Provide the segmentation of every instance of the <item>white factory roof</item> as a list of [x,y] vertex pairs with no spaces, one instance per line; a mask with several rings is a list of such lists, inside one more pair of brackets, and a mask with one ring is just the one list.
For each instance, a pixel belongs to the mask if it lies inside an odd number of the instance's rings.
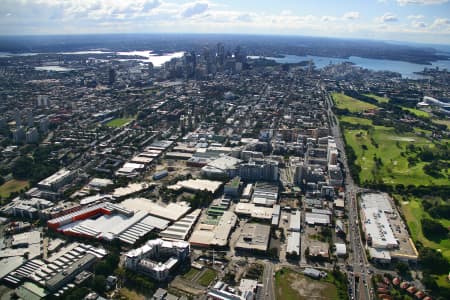
[[224,183],[220,181],[216,181],[201,179],[190,179],[188,180],[180,181],[178,182],[174,185],[168,186],[169,189],[178,190],[183,188],[189,190],[195,191],[206,190],[214,194],[223,184]]
[[300,210],[296,210],[295,213],[294,213],[290,215],[290,219],[289,230],[292,231],[296,231],[300,232],[301,228],[301,212]]
[[385,213],[377,208],[363,208],[364,220],[363,225],[367,236],[370,236],[372,239],[372,246],[375,248],[391,248],[399,244],[398,243],[390,226],[389,221]]
[[391,256],[389,251],[378,249],[372,248],[374,247],[369,247],[369,253],[371,258],[379,260],[385,260],[389,261],[391,260]]
[[214,231],[214,237],[212,243],[212,244],[220,246],[224,246],[228,244],[228,238],[233,227],[234,228],[235,226],[237,221],[237,217],[234,213],[229,211],[225,211],[220,220]]
[[189,205],[185,202],[177,203],[171,203],[166,206],[159,205],[148,199],[144,198],[131,198],[124,201],[120,204],[129,209],[136,211],[141,210],[145,211],[152,215],[172,221],[176,221],[182,217],[191,209]]
[[321,214],[309,213],[305,213],[305,222],[308,224],[312,225],[317,224],[328,225],[330,222],[330,217],[329,215]]
[[271,219],[274,211],[272,207],[268,207],[256,206],[252,203],[238,203],[235,207],[235,213],[238,214],[250,215],[251,217],[261,219]]
[[152,162],[153,160],[153,158],[149,157],[141,156],[137,155],[139,156],[134,156],[131,160],[132,163],[144,164],[148,164]]
[[197,209],[192,212],[170,226],[165,230],[160,233],[160,236],[165,239],[171,239],[186,240],[192,228],[195,224],[198,218],[201,213],[201,209]]
[[212,225],[201,224],[197,229],[191,236],[190,241],[193,244],[205,245],[209,245],[226,246],[228,243],[228,238],[232,230],[235,226],[237,221],[237,217],[234,213],[229,211],[225,211],[221,218],[216,226]]
[[141,191],[148,188],[149,186],[148,184],[144,182],[139,182],[141,183],[131,183],[129,184],[125,187],[120,187],[115,189],[112,195],[115,197],[122,197]]
[[223,171],[228,169],[232,169],[236,167],[240,162],[243,162],[241,160],[230,156],[225,156],[225,155],[213,160],[207,164],[208,167],[215,168]]
[[389,213],[393,213],[393,209],[388,195],[384,193],[366,193],[361,196],[362,200],[361,206],[364,208],[376,208],[383,211],[384,212]]
[[343,243],[335,243],[336,251],[336,255],[341,256],[346,255],[347,251],[346,249],[346,245]]
[[21,256],[16,256],[12,257],[6,258],[0,260],[0,279],[1,279],[7,275],[7,274],[16,269],[20,266],[25,262],[25,258]]
[[131,173],[136,171],[137,170],[143,169],[145,168],[145,164],[127,162],[118,170],[116,171],[119,173]]
[[89,183],[90,186],[97,187],[104,187],[113,184],[113,181],[109,179],[99,178],[93,178]]
[[298,254],[300,254],[300,232],[292,231],[294,232],[290,232],[290,234],[287,239],[287,247],[286,251],[287,253],[291,253],[295,252]]

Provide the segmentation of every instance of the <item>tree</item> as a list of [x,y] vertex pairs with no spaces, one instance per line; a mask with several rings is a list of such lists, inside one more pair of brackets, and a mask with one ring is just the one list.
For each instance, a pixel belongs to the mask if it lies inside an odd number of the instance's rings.
[[33,166],[34,164],[32,159],[26,156],[20,156],[14,163],[12,167],[12,171],[14,178],[19,179],[28,179],[30,175],[33,171]]
[[442,253],[430,248],[426,247],[421,247],[419,251],[419,258],[421,262],[422,268],[432,274],[446,274],[450,268],[450,262],[443,257]]
[[425,236],[426,237],[431,240],[439,240],[447,238],[448,234],[448,229],[443,226],[442,224],[437,221],[427,218],[425,218],[421,220],[422,230]]
[[398,262],[395,267],[397,271],[401,276],[406,277],[411,277],[411,276],[410,272],[409,267],[406,263],[400,262]]
[[103,295],[106,290],[106,277],[102,275],[97,275],[93,278],[92,283],[92,289],[96,291],[98,293]]

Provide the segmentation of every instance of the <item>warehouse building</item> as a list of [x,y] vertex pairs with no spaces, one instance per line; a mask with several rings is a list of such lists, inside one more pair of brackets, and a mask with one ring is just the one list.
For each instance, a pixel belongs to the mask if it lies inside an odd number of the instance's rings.
[[305,222],[309,225],[313,226],[314,225],[321,225],[326,226],[330,224],[330,216],[327,214],[309,213],[305,213]]
[[192,212],[170,226],[165,230],[159,233],[160,237],[166,240],[187,240],[189,237],[195,224],[197,221],[201,213],[201,209],[197,209]]
[[207,224],[200,224],[193,233],[190,239],[191,245],[199,247],[207,247],[211,246],[224,247],[228,245],[228,240],[230,235],[232,231],[235,227],[237,222],[237,217],[234,213],[229,211],[225,211],[221,217],[217,225]]
[[249,251],[253,251],[266,252],[268,249],[270,238],[270,226],[256,223],[248,223],[244,225],[244,226],[238,240],[235,245],[235,250]]
[[[154,230],[163,230],[167,228],[170,221],[156,217],[150,215],[144,211],[138,211],[134,212],[118,205],[104,202],[48,221],[48,227],[54,229],[67,235],[86,237],[110,241],[116,238],[125,243],[129,244],[133,244],[147,234]],[[90,218],[97,217],[93,219]]]
[[160,205],[148,199],[144,198],[132,198],[124,200],[120,203],[122,206],[132,211],[144,211],[153,216],[171,221],[176,221],[182,217],[189,212],[191,208],[187,202],[174,203],[170,203],[166,206]]

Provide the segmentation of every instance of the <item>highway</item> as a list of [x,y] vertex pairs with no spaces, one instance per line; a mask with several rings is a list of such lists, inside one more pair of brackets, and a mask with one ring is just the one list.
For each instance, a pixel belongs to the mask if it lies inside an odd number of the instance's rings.
[[[350,174],[348,163],[345,151],[345,144],[340,130],[339,123],[332,110],[333,104],[331,97],[325,89],[323,89],[325,95],[328,108],[327,111],[330,122],[330,126],[331,132],[335,139],[336,144],[340,154],[340,157],[346,171],[345,184],[345,190],[346,208],[348,212],[349,227],[348,228],[348,237],[351,247],[351,251],[349,257],[348,262],[353,268],[353,272],[347,272],[352,287],[351,298],[355,299],[368,300],[372,299],[370,291],[371,287],[371,280],[367,270],[369,265],[364,246],[362,242],[359,221],[358,207],[356,202],[357,200],[357,195],[361,190],[354,182]],[[353,275],[359,275],[359,284],[357,284],[356,276]]]
[[274,285],[274,266],[272,262],[270,261],[266,261],[263,276],[263,282],[264,288],[263,299],[266,300],[275,300]]

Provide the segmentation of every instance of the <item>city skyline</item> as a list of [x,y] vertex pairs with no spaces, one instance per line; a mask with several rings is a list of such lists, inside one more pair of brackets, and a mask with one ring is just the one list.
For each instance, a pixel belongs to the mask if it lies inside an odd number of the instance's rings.
[[450,44],[450,2],[446,0],[405,0],[339,1],[319,1],[284,1],[276,4],[272,1],[212,1],[145,0],[112,2],[104,0],[68,1],[52,0],[18,1],[5,0],[0,8],[0,35],[76,34],[99,33],[210,33],[292,35],[385,40],[394,40],[408,42],[442,44]]

